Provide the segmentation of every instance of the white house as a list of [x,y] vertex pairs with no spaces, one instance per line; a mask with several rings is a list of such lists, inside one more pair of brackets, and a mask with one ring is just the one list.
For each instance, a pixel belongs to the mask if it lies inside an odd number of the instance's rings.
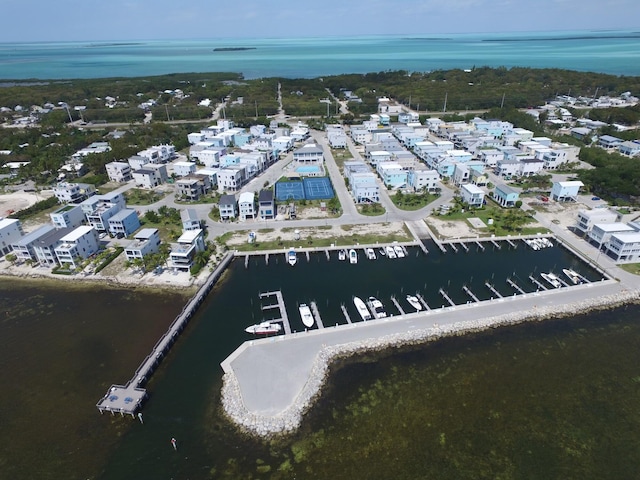
[[5,255],[12,250],[12,244],[20,239],[23,235],[22,227],[19,220],[6,218],[0,220],[0,255]]
[[154,228],[146,228],[139,231],[135,236],[135,240],[126,247],[124,252],[127,260],[131,261],[137,259],[142,259],[144,256],[158,252],[161,242],[158,229]]
[[160,185],[168,179],[166,165],[152,164],[146,164],[143,168],[133,171],[132,175],[136,186],[143,188],[151,189]]
[[618,146],[618,149],[621,154],[632,157],[636,156],[640,156],[640,141],[637,140],[633,141],[626,141],[622,143]]
[[563,182],[554,182],[552,187],[551,194],[551,198],[556,201],[561,202],[572,201],[576,201],[580,187],[582,187],[585,185],[580,181],[565,181]]
[[73,231],[73,228],[63,228],[50,231],[41,236],[32,243],[33,251],[35,258],[41,266],[50,267],[54,267],[59,263],[54,249],[62,243],[61,239]]
[[195,173],[196,169],[196,164],[192,162],[187,162],[179,161],[173,163],[173,171],[176,175],[180,177],[184,177],[193,173]]
[[53,190],[54,194],[60,203],[79,203],[95,193],[95,188],[93,185],[80,183],[73,183],[61,182],[56,185]]
[[608,209],[600,209],[586,210],[584,209],[579,211],[577,217],[576,229],[583,234],[588,234],[595,224],[608,224],[619,222],[622,216],[618,213]]
[[120,183],[128,181],[132,179],[132,171],[131,167],[129,163],[121,162],[110,162],[105,165],[106,171],[108,176],[111,181]]
[[147,163],[165,163],[171,160],[175,155],[175,147],[172,145],[162,145],[158,146],[153,146],[145,150],[138,152],[137,155],[148,159]]
[[229,166],[230,167],[221,168],[218,172],[218,191],[235,191],[241,188],[244,184],[246,180],[246,170],[244,166],[239,165]]
[[167,263],[170,268],[181,271],[189,271],[197,253],[205,249],[203,229],[185,231],[179,238],[176,243],[171,243],[171,251]]
[[472,184],[463,184],[460,189],[460,193],[463,201],[470,206],[481,207],[484,201],[484,191],[476,185]]
[[320,163],[324,160],[323,149],[316,144],[310,143],[304,145],[300,148],[294,151],[294,161],[302,163]]
[[377,165],[377,171],[385,185],[391,188],[403,188],[407,186],[408,178],[408,173],[398,162],[383,162]]
[[440,188],[440,176],[437,171],[430,169],[420,168],[409,169],[408,176],[408,185],[417,191],[423,189],[428,192],[433,192]]
[[255,218],[256,213],[255,206],[255,194],[252,192],[242,192],[239,197],[238,204],[239,214],[240,220],[244,221],[250,218]]
[[54,227],[50,225],[43,225],[35,230],[15,240],[11,245],[11,249],[14,255],[21,261],[36,260],[34,248],[35,245],[38,240],[51,232],[55,231]]
[[51,221],[56,229],[67,228],[75,228],[83,224],[85,220],[85,213],[80,205],[64,205],[50,214]]
[[276,149],[280,152],[287,152],[293,148],[294,143],[294,139],[290,136],[280,136],[273,139],[272,143],[272,147]]
[[616,233],[611,235],[607,247],[607,254],[617,262],[636,263],[640,261],[640,232]]
[[625,223],[616,222],[614,223],[594,224],[591,230],[588,234],[588,239],[599,247],[606,246],[613,234],[626,233],[633,233],[637,231],[631,226]]
[[55,252],[59,265],[64,265],[68,264],[72,268],[76,268],[79,259],[85,259],[97,252],[99,248],[98,232],[92,226],[80,226],[65,236],[60,239],[61,244],[55,248]]
[[183,228],[183,232],[184,231],[194,230],[202,228],[202,221],[198,217],[196,210],[192,209],[185,209],[180,211],[180,215]]

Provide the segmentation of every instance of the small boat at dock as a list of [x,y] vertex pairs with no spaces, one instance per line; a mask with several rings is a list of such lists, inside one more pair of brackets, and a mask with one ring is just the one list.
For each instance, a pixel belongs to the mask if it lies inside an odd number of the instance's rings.
[[356,296],[353,300],[357,310],[363,321],[370,320],[372,317],[363,300]]
[[375,251],[371,248],[367,248],[366,250],[366,254],[369,260],[376,260],[377,257],[376,256]]
[[308,305],[302,303],[299,307],[299,311],[302,321],[306,327],[310,328],[311,327],[312,327],[315,322],[315,320]]
[[386,249],[386,253],[388,258],[394,259],[397,258],[394,248],[391,246],[387,246]]
[[418,296],[411,295],[407,295],[406,298],[407,302],[414,308],[417,310],[415,311],[420,311],[424,308],[417,297]]
[[297,256],[296,252],[292,249],[288,252],[287,259],[288,263],[292,266],[294,266],[297,262]]
[[397,245],[396,244],[393,248],[397,258],[404,258],[405,256],[405,254],[401,246]]
[[581,276],[576,272],[571,269],[562,269],[563,272],[571,282],[575,285],[582,283],[583,280]]
[[555,274],[551,273],[544,273],[544,272],[540,274],[542,278],[555,288],[560,288],[562,285],[559,279]]
[[368,300],[369,305],[376,319],[377,318],[383,318],[387,317],[387,313],[385,312],[384,307],[381,301],[376,298],[377,297],[370,296]]
[[382,256],[386,256],[386,252],[384,248],[380,248],[379,250],[379,254]]
[[273,333],[278,333],[282,330],[281,324],[269,321],[266,321],[259,324],[253,325],[246,328],[245,332],[252,334],[261,335],[265,335]]
[[355,264],[358,263],[358,257],[357,253],[355,249],[350,249],[349,252],[349,260],[351,264]]
[[338,258],[341,262],[342,261],[346,260],[347,254],[346,250],[342,249],[343,250],[339,250],[338,254]]

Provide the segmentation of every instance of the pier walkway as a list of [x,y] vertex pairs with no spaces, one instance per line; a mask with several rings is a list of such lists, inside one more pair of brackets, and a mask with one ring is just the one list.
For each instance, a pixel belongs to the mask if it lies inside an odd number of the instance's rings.
[[96,405],[100,412],[108,411],[112,413],[129,414],[133,416],[136,411],[141,405],[146,395],[146,390],[142,387],[149,379],[151,375],[160,362],[211,290],[216,282],[233,258],[233,254],[228,253],[212,273],[171,324],[168,330],[157,342],[150,353],[143,361],[135,372],[132,378],[124,385],[112,385],[106,394]]

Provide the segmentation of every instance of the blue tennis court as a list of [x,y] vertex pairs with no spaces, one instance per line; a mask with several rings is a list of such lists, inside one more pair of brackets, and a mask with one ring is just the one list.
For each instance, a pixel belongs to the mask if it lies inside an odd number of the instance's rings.
[[334,192],[330,181],[328,177],[312,177],[312,178],[303,178],[305,196],[307,200],[311,200],[330,199],[334,197]]
[[275,187],[276,189],[276,199],[279,201],[294,200],[303,200],[305,197],[305,193],[303,183],[302,181],[292,181],[288,182],[277,182]]

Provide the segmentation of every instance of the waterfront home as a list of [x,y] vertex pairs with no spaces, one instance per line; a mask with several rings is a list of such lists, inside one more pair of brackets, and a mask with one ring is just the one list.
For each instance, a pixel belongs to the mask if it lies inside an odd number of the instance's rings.
[[235,218],[238,214],[238,205],[235,196],[231,195],[221,195],[220,199],[218,204],[220,215],[221,220],[230,220]]
[[75,228],[62,228],[60,229],[53,230],[43,235],[35,241],[33,243],[33,251],[35,256],[35,260],[42,266],[49,267],[55,267],[58,263],[57,257],[55,253],[55,248],[62,244],[62,239],[71,232]]
[[417,166],[408,170],[408,186],[413,188],[415,191],[424,190],[428,192],[434,192],[441,188],[440,176],[437,171],[425,168],[422,166]]
[[83,224],[86,219],[85,214],[81,206],[79,205],[68,204],[59,208],[50,214],[51,221],[56,229],[65,228],[75,228]]
[[640,262],[640,232],[628,232],[626,233],[613,233],[610,237],[607,247],[607,254],[618,263],[635,263]]
[[35,261],[36,257],[34,247],[37,241],[44,236],[56,230],[50,225],[44,225],[14,241],[11,246],[14,255],[16,255],[17,259],[23,261]]
[[601,209],[585,210],[583,209],[578,212],[576,225],[575,226],[578,231],[583,234],[589,234],[595,224],[612,224],[620,221],[622,217],[620,213],[607,209]]
[[186,231],[194,230],[202,228],[202,221],[198,218],[196,210],[192,209],[184,209],[180,211],[180,214],[183,230]]
[[598,138],[598,146],[608,150],[615,149],[621,144],[624,143],[622,139],[609,135],[603,135]]
[[95,188],[93,185],[81,183],[77,183],[59,182],[53,189],[54,194],[60,203],[79,203],[95,194]]
[[494,194],[494,200],[499,204],[504,207],[514,207],[516,203],[519,199],[519,192],[508,186],[504,184],[501,184],[496,186]]
[[110,180],[114,182],[121,183],[126,182],[132,179],[132,171],[131,167],[129,163],[115,161],[106,164],[105,166],[107,174]]
[[92,226],[80,226],[60,239],[61,244],[55,248],[55,252],[58,262],[61,266],[68,265],[73,269],[77,268],[79,260],[87,258],[97,252],[99,248],[98,232]]
[[205,249],[204,238],[204,234],[202,229],[198,229],[185,232],[180,236],[176,243],[171,243],[171,251],[167,263],[170,268],[179,271],[189,271],[197,253]]
[[252,192],[244,192],[240,194],[238,201],[239,216],[241,221],[245,221],[249,218],[255,218],[256,211],[255,210],[255,194]]
[[6,218],[4,219],[0,219],[0,255],[5,255],[11,252],[13,243],[17,242],[23,235],[23,231],[19,220]]
[[476,185],[470,184],[463,184],[460,189],[460,194],[463,201],[472,207],[482,207],[484,200],[484,191]]
[[132,209],[125,208],[120,210],[114,215],[108,219],[108,229],[110,234],[119,238],[129,236],[139,228],[140,228],[140,223],[137,212]]
[[179,198],[190,201],[198,201],[203,196],[209,193],[212,187],[210,177],[206,175],[190,174],[176,181],[176,194]]
[[579,191],[580,187],[583,187],[585,185],[580,181],[563,181],[558,182],[554,182],[552,187],[551,194],[552,199],[559,202],[576,201]]
[[147,163],[165,163],[169,161],[175,157],[175,147],[172,145],[161,145],[157,146],[153,146],[137,153],[138,157],[142,157],[147,159]]
[[262,189],[264,190],[260,190],[258,198],[258,214],[260,218],[265,219],[274,219],[276,214],[274,195],[272,190]]
[[132,261],[136,259],[142,259],[144,256],[158,252],[161,242],[158,229],[154,228],[146,228],[141,230],[134,236],[135,240],[126,247],[124,251],[127,260]]
[[613,234],[628,233],[633,233],[637,232],[637,229],[628,224],[620,222],[613,223],[594,224],[592,228],[587,235],[588,241],[595,245],[599,248],[606,247],[610,239]]
[[246,167],[243,165],[233,165],[220,169],[218,172],[218,191],[235,191],[241,188],[247,182]]
[[379,203],[380,199],[380,188],[377,179],[375,175],[364,162],[353,160],[344,162],[344,175],[347,179],[350,191],[356,203]]

